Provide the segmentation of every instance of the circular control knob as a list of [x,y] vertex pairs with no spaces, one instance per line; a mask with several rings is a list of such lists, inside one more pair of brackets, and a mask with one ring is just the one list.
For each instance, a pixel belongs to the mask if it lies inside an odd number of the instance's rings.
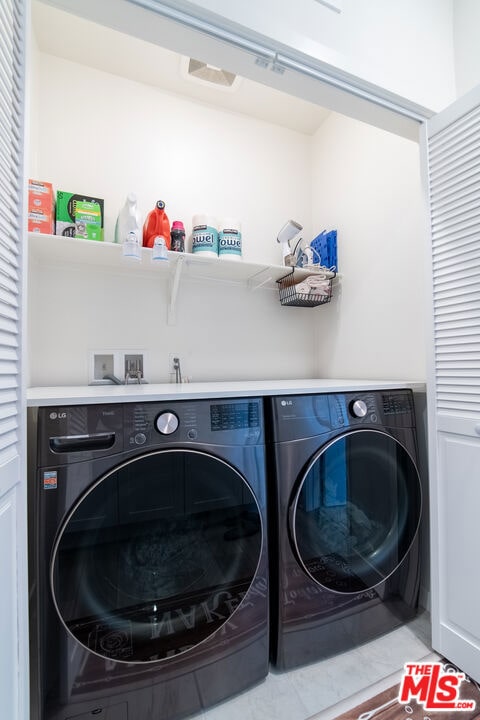
[[175,413],[168,411],[162,413],[157,417],[155,422],[156,428],[161,434],[165,435],[169,435],[175,432],[179,425],[179,421],[177,416]]
[[353,416],[358,418],[362,418],[366,416],[368,409],[366,403],[362,400],[355,400],[350,403],[350,411]]

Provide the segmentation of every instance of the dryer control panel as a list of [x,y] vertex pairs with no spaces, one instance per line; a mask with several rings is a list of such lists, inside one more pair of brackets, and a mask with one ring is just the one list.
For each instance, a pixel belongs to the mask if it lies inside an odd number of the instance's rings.
[[270,398],[270,406],[276,442],[316,436],[343,428],[363,426],[402,427],[415,427],[412,390],[401,390],[367,391],[298,396],[287,396]]

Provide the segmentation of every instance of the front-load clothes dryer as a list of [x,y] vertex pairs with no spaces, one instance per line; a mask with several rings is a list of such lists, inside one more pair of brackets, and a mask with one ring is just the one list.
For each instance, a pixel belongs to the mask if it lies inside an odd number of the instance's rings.
[[288,669],[333,655],[354,647],[394,628],[414,616],[417,610],[419,582],[419,528],[422,500],[422,489],[416,461],[417,450],[412,394],[410,390],[366,392],[268,398],[268,415],[271,429],[270,462],[271,595],[272,599],[271,625],[272,661],[280,669]]
[[198,712],[261,681],[268,673],[268,586],[264,431],[262,399],[256,398],[66,406],[30,409],[30,574],[32,646],[32,718],[43,720],[170,720]]

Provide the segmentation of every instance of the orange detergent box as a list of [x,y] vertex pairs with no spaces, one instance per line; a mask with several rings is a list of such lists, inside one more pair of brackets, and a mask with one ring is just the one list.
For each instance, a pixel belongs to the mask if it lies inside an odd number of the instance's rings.
[[55,196],[52,184],[47,182],[29,179],[28,184],[28,231],[46,234],[54,234],[55,228]]

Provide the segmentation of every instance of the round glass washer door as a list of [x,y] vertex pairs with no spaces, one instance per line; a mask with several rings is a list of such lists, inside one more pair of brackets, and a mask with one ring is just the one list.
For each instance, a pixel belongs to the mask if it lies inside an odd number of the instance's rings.
[[153,662],[186,652],[215,633],[235,612],[254,579],[261,554],[263,529],[258,505],[249,485],[237,470],[222,460],[198,451],[169,450],[153,453],[131,460],[98,480],[76,503],[60,529],[52,554],[51,567],[51,587],[56,608],[65,627],[83,646],[100,656],[122,662]]
[[317,583],[330,590],[341,593],[358,593],[378,585],[396,570],[407,554],[418,530],[421,511],[421,486],[417,469],[410,455],[398,441],[384,432],[373,430],[359,430],[344,435],[334,440],[315,455],[299,483],[290,508],[290,531],[296,555],[305,572]]

